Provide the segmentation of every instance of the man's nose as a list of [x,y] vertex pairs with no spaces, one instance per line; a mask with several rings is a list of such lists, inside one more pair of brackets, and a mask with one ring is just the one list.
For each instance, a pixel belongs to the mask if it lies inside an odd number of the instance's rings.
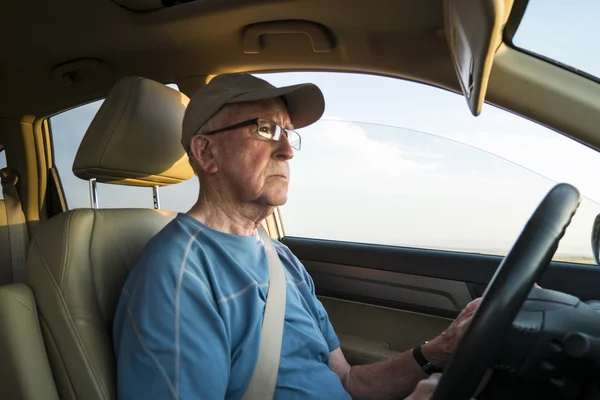
[[276,142],[276,148],[274,154],[274,159],[281,161],[285,161],[291,159],[294,155],[293,150],[289,143],[287,135],[283,134],[280,140]]

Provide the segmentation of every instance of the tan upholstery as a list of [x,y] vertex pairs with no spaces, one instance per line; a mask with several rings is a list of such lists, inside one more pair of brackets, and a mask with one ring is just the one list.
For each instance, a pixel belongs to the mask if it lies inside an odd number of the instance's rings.
[[[60,398],[65,400],[78,399],[116,399],[115,364],[112,341],[112,321],[124,281],[146,243],[175,217],[176,213],[145,209],[78,209],[57,215],[39,226],[31,242],[24,278],[34,292],[43,324],[42,329],[51,366]],[[77,175],[86,179],[95,178],[103,182],[137,185],[162,185],[179,182],[194,175],[180,143],[181,125],[187,99],[174,90],[155,82],[140,78],[126,78],[117,83],[87,131],[76,158],[73,168]]]
[[0,398],[14,400],[58,400],[58,396],[46,354],[38,320],[36,306],[32,292],[26,285],[20,283],[0,287]]
[[26,279],[35,294],[41,318],[45,322],[43,328],[48,355],[61,399],[115,399],[115,362],[111,338],[113,317],[124,280],[145,244],[174,217],[175,213],[146,209],[111,209],[103,210],[80,209],[60,214],[42,224],[32,240],[26,268]]
[[138,77],[127,77],[118,82],[111,91],[91,123],[76,155],[73,167],[74,174],[80,178],[87,180],[94,178],[99,182],[137,186],[161,186],[179,183],[194,176],[188,157],[180,144],[183,116],[189,100],[187,96],[158,82]]
[[[10,229],[14,230],[12,238],[9,229],[9,221],[7,213],[7,208],[5,200],[0,200],[0,285],[8,284],[15,281],[13,274],[13,266],[12,264],[15,250],[21,253],[20,258],[24,260],[26,249],[29,243],[29,239],[26,227],[23,223],[15,224],[11,225]],[[21,221],[25,221],[25,217],[19,204],[15,203],[13,210],[17,218]],[[11,240],[15,240],[15,233],[21,234],[22,241],[11,244]],[[23,265],[24,263],[19,264]]]
[[8,229],[8,220],[4,200],[0,200],[0,285],[8,284],[12,281],[11,262],[11,250]]
[[[0,181],[2,185],[2,193],[4,198],[0,204],[2,211],[0,211],[0,248],[4,254],[0,258],[0,273],[1,277],[0,284],[5,284],[23,281],[23,271],[25,264],[27,251],[29,244],[29,233],[19,194],[16,187],[18,180],[18,174],[13,170],[9,168],[2,168],[0,171]],[[8,270],[10,274],[5,273]]]

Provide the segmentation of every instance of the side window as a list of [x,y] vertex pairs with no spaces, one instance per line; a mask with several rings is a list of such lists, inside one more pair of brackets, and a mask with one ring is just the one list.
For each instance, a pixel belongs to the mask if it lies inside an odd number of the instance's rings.
[[[86,131],[95,115],[98,111],[103,101],[97,101],[61,113],[50,118],[55,161],[70,209],[90,207],[89,183],[75,176],[71,170],[76,153]],[[99,207],[104,208],[137,208],[153,208],[152,188],[104,184],[98,183],[98,190]],[[160,188],[161,209],[183,212],[187,211],[195,202],[198,192],[198,179],[191,179],[182,183]]]
[[488,104],[477,119],[470,114],[462,96],[424,85],[385,77],[339,73],[278,73],[258,75],[278,86],[311,81],[321,87],[326,99],[325,115],[319,122],[301,130],[302,148],[291,161],[291,176],[288,203],[280,208],[286,236],[503,255],[507,253],[532,213],[547,192],[558,182],[570,182],[585,196],[555,256],[556,260],[593,263],[590,244],[592,221],[600,211],[600,194],[593,171],[600,171],[600,153],[558,133]]
[[[4,149],[0,149],[0,169],[5,168],[7,165],[6,160],[5,153]],[[3,193],[1,189],[0,192],[0,199],[3,199]]]

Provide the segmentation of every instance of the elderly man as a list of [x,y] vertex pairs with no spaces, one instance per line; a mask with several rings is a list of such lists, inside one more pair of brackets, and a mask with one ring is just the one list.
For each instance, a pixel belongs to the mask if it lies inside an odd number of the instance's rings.
[[[241,399],[245,394],[253,375],[259,352],[261,330],[269,280],[269,266],[264,243],[256,232],[261,223],[276,207],[286,203],[290,175],[289,162],[300,147],[300,136],[293,130],[311,124],[320,118],[324,109],[323,95],[316,86],[309,84],[278,88],[248,74],[228,74],[216,77],[192,97],[184,117],[182,143],[200,180],[200,190],[197,202],[187,213],[181,213],[152,239],[126,281],[115,318],[114,335],[120,399]],[[312,279],[298,259],[281,243],[272,240],[284,270],[287,283],[285,315],[275,397],[281,399],[382,399],[408,396],[422,379],[411,399],[427,399],[438,379],[436,375],[426,378],[444,364],[469,322],[478,302],[470,303],[444,333],[423,345],[387,361],[352,368],[346,361],[326,312],[316,295]]]

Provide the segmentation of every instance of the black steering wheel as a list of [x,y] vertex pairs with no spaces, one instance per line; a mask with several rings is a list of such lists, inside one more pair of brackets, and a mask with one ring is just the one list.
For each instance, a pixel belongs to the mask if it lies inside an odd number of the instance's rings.
[[431,400],[468,400],[474,395],[488,368],[492,367],[499,347],[499,339],[508,333],[514,320],[535,283],[539,280],[553,256],[564,233],[580,203],[580,194],[576,188],[568,184],[561,183],[552,188],[539,205],[508,254],[498,268],[486,290],[466,332],[456,347],[446,367]]

